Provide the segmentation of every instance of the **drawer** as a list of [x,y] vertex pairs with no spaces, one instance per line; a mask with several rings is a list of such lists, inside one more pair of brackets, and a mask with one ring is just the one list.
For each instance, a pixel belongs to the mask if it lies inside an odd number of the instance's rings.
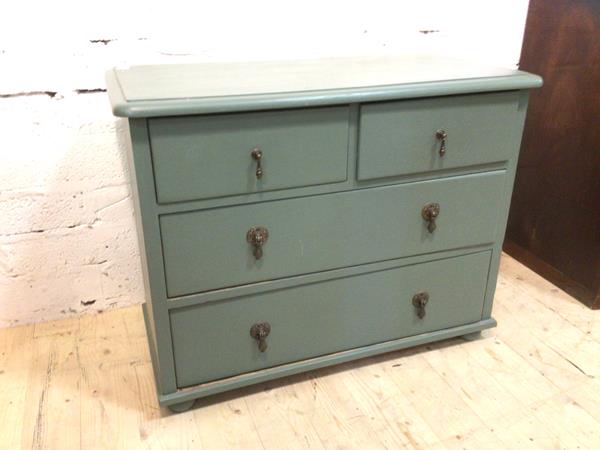
[[[518,105],[518,92],[502,92],[489,94],[468,95],[366,104],[361,106],[358,166],[358,179],[362,180],[427,172],[508,160],[514,153],[513,137],[519,124]],[[439,154],[442,142],[436,135],[437,130],[446,131],[445,154]]]
[[[504,170],[486,173],[322,195],[161,216],[160,220],[167,290],[169,298],[226,287],[378,261],[492,242],[495,238],[499,212],[503,203],[506,177]],[[260,259],[256,259],[255,246],[247,242],[248,232],[258,226],[269,231]],[[429,223],[421,216],[424,205],[438,203],[440,208],[435,230],[429,231]]]
[[[490,258],[490,251],[359,275],[175,310],[170,313],[177,382],[179,388],[277,365],[432,331],[479,321],[481,317]],[[268,323],[271,329],[265,340],[267,347],[264,352],[259,351],[258,344],[250,335],[253,324]],[[428,298],[422,319],[413,303],[413,297],[420,292],[427,292]]]
[[[158,203],[165,203],[249,193],[343,181],[347,179],[349,108],[344,106],[325,108],[200,116],[189,116],[149,119],[148,123]],[[262,177],[257,178],[257,162],[251,154],[254,149],[260,149]]]

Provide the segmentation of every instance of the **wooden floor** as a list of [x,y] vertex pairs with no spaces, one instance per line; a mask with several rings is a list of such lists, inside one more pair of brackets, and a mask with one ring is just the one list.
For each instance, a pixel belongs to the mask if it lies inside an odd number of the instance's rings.
[[402,448],[444,449],[600,449],[600,311],[592,312],[506,255],[503,259],[493,314],[500,324],[475,340],[458,339],[325,369],[197,401],[194,409],[178,415],[158,407],[140,307],[134,307],[76,319],[0,330],[0,449],[137,449],[240,449],[351,448],[355,449]]

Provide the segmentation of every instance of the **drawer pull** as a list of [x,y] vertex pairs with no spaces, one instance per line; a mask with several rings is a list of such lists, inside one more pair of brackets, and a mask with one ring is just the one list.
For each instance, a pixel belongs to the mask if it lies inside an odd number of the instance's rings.
[[448,134],[445,130],[441,129],[438,129],[435,134],[437,139],[441,141],[439,151],[440,158],[444,156],[446,152],[446,140],[448,136]]
[[266,337],[270,334],[271,328],[270,324],[267,322],[263,322],[252,325],[250,332],[251,337],[257,341],[258,347],[261,352],[265,352],[267,348]]
[[440,212],[440,207],[439,203],[428,203],[422,207],[422,216],[424,220],[428,222],[427,228],[430,233],[433,233],[437,226],[436,223],[436,219]]
[[261,259],[263,255],[263,251],[262,247],[267,241],[269,236],[269,232],[265,227],[257,226],[258,227],[253,227],[248,230],[246,237],[247,242],[253,246],[253,254],[256,260]]
[[413,306],[416,308],[418,317],[423,320],[426,314],[425,307],[429,300],[430,295],[426,292],[419,292],[413,296],[412,301]]
[[261,163],[263,154],[262,155],[262,151],[257,148],[254,148],[251,152],[251,158],[257,162],[256,173],[256,178],[260,180],[261,179],[263,175],[263,171]]

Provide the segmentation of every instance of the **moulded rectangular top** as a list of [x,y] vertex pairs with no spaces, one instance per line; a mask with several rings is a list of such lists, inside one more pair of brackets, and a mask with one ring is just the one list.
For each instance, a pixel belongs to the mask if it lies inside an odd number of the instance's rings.
[[115,68],[107,73],[107,86],[114,114],[123,117],[147,117],[285,108],[458,94],[536,88],[543,84],[539,76],[516,70],[485,66],[464,61],[426,56],[407,57],[363,57],[292,61],[146,65],[127,68]]

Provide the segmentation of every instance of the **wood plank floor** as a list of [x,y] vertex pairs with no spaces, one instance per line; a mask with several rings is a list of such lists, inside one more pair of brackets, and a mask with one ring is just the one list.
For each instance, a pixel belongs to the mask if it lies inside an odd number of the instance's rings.
[[509,257],[504,255],[493,314],[500,325],[474,340],[456,339],[325,369],[197,401],[193,410],[177,415],[158,407],[140,307],[117,310],[94,316],[0,330],[0,449],[187,449],[273,449],[318,448],[394,449],[409,448],[436,449],[600,449],[600,311],[592,312]]

